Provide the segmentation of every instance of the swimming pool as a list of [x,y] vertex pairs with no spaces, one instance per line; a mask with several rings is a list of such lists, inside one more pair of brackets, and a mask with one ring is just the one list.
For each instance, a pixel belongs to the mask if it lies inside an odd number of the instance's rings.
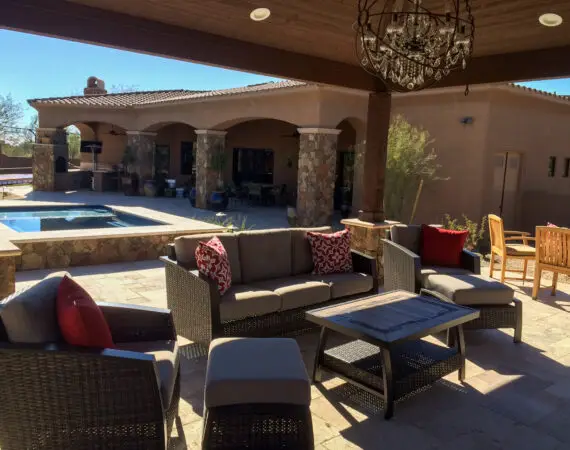
[[13,230],[21,233],[63,230],[75,230],[109,228],[120,228],[164,225],[164,223],[139,216],[118,211],[105,206],[89,205],[87,206],[63,206],[19,207],[8,207],[0,209],[0,222]]

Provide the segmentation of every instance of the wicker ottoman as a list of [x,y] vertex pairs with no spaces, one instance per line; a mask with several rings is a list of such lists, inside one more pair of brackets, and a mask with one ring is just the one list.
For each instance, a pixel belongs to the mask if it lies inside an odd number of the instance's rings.
[[314,449],[312,422],[310,411],[310,384],[298,345],[295,340],[283,338],[222,338],[211,341],[207,368],[204,401],[204,420],[203,449]]
[[491,278],[480,275],[429,275],[424,284],[427,292],[444,300],[471,307],[480,310],[480,317],[463,325],[464,330],[471,329],[486,329],[509,328],[514,329],[514,343],[521,343],[522,331],[522,302],[514,297],[514,292],[512,288]]

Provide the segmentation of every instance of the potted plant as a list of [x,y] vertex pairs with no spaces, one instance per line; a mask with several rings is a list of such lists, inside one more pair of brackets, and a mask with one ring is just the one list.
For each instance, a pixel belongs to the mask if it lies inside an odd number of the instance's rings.
[[123,173],[121,180],[121,185],[126,196],[127,195],[136,195],[138,190],[138,178],[135,173],[130,172],[134,169],[134,166],[137,161],[136,153],[131,146],[126,146],[122,159]]
[[223,182],[223,174],[227,161],[227,155],[223,146],[219,143],[215,147],[212,153],[210,163],[210,168],[217,172],[217,189],[212,192],[209,201],[210,208],[217,211],[222,211],[227,209],[229,198]]

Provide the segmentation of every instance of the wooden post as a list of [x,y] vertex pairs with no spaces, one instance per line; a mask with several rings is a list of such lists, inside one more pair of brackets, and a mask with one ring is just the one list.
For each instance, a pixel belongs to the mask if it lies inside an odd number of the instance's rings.
[[391,93],[377,92],[369,95],[367,119],[366,140],[366,149],[362,158],[363,170],[363,187],[361,192],[362,198],[361,202],[362,208],[359,212],[358,218],[365,222],[383,222],[385,218],[383,205],[386,164],[387,160],[388,132],[390,123],[391,105]]

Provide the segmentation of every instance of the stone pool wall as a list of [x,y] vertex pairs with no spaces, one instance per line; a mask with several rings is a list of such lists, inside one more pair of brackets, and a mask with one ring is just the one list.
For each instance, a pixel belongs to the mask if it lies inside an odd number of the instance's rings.
[[14,244],[21,249],[22,255],[15,258],[17,271],[44,269],[64,269],[70,267],[156,259],[166,254],[166,248],[176,237],[191,234],[187,231],[165,234],[153,235],[106,237],[82,239],[52,240],[40,242],[15,242]]

